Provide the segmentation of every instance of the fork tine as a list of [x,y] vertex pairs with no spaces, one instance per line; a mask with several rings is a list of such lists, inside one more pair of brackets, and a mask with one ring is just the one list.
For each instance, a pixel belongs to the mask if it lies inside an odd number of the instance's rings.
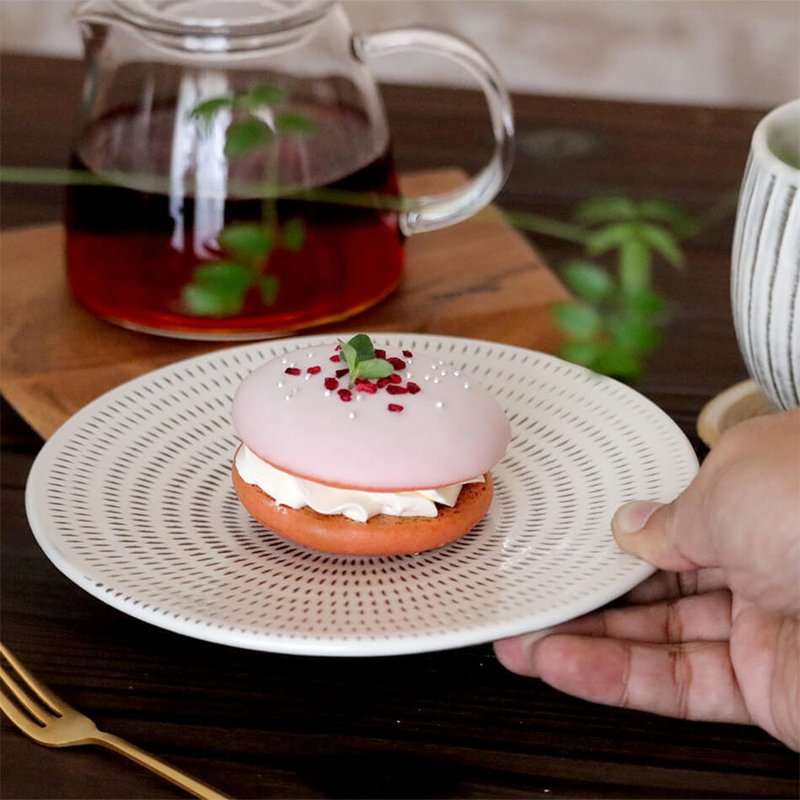
[[63,709],[69,708],[62,700],[34,677],[4,645],[0,641],[0,655],[5,658],[19,676],[42,702],[43,701],[55,714],[63,714]]
[[0,710],[21,730],[30,737],[38,740],[37,732],[44,730],[33,719],[22,711],[0,687]]
[[14,678],[0,666],[0,681],[5,688],[13,695],[21,706],[26,709],[33,718],[43,725],[53,719],[53,715],[36,700],[31,697],[17,682]]

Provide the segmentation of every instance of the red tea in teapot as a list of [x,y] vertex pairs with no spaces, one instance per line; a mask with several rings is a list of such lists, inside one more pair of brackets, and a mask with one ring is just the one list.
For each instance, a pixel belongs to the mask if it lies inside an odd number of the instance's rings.
[[[513,111],[501,76],[486,55],[461,38],[442,30],[407,26],[370,32],[353,31],[343,6],[330,0],[242,0],[210,3],[205,0],[85,0],[76,9],[86,56],[86,75],[75,165],[89,175],[70,188],[66,204],[68,272],[73,294],[93,312],[128,327],[187,338],[258,338],[344,318],[384,298],[401,281],[404,236],[435,230],[466,220],[494,199],[510,171],[513,149]],[[389,125],[369,61],[401,52],[423,52],[440,56],[465,68],[479,83],[487,103],[494,146],[489,162],[457,187],[400,203],[391,157]]]
[[[288,331],[347,317],[377,302],[398,286],[403,268],[403,240],[396,213],[368,200],[398,196],[398,185],[388,145],[374,153],[374,137],[361,113],[328,106],[292,116],[298,136],[287,135],[265,155],[247,147],[220,159],[220,142],[186,141],[185,126],[177,125],[175,107],[154,108],[144,128],[141,116],[118,111],[94,122],[85,135],[72,165],[105,181],[71,186],[67,194],[66,213],[68,277],[74,296],[97,315],[131,328],[194,338],[244,338]],[[280,176],[280,185],[300,190],[301,196],[260,197],[245,190],[272,175]],[[316,120],[315,147],[309,147],[301,129],[306,119]],[[341,165],[357,165],[341,174]]]

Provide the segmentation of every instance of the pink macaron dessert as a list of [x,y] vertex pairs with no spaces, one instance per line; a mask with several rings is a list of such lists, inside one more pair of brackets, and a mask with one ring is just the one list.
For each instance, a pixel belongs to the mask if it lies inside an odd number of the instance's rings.
[[467,533],[487,513],[493,494],[490,471],[504,454],[511,437],[510,425],[499,403],[477,381],[435,357],[406,350],[390,352],[374,347],[369,337],[361,333],[348,340],[305,347],[265,363],[242,382],[233,400],[233,425],[242,443],[235,453],[232,470],[234,486],[245,508],[269,529],[297,543],[324,552],[368,556],[409,554],[440,547]]

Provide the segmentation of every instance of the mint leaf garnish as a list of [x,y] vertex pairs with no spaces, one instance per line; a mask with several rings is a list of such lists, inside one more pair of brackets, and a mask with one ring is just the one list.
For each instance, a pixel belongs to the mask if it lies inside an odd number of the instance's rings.
[[241,122],[234,123],[229,127],[225,147],[225,155],[229,158],[235,158],[251,151],[257,147],[273,140],[274,136],[273,132],[267,124],[256,118],[251,118]]
[[347,342],[341,339],[337,340],[340,346],[340,355],[345,361],[349,369],[349,388],[353,387],[358,378],[370,379],[388,377],[394,371],[394,367],[387,360],[375,357],[374,347],[370,338],[365,334],[357,334]]
[[357,377],[369,379],[378,379],[391,375],[394,369],[392,365],[386,360],[377,358],[373,358],[358,362],[357,368]]
[[357,361],[357,352],[353,346],[343,340],[339,339],[340,353],[340,357],[344,358],[344,359],[351,371],[353,371]]
[[190,113],[190,117],[202,123],[207,131],[211,127],[213,120],[222,109],[231,107],[234,99],[230,96],[220,96],[203,101],[194,107]]
[[374,347],[369,337],[365,334],[357,334],[349,340],[348,345],[354,349],[358,360],[362,361],[375,358]]
[[239,261],[259,264],[266,259],[273,246],[274,232],[262,224],[254,223],[241,223],[227,226],[219,235],[219,241],[222,248]]
[[260,84],[250,88],[245,94],[238,97],[236,103],[250,110],[256,110],[264,106],[271,106],[285,101],[286,97],[286,92],[282,89],[278,87],[266,84]]
[[187,308],[194,314],[199,316],[216,317],[231,316],[240,313],[243,307],[246,292],[251,280],[250,270],[245,266],[231,262],[218,262],[198,267],[191,283],[183,288],[182,299]]
[[286,112],[277,117],[276,122],[276,129],[282,133],[289,133],[301,135],[309,135],[315,133],[319,127],[318,123],[313,119],[302,114],[294,112]]
[[263,302],[267,305],[271,305],[275,302],[279,288],[279,279],[275,276],[262,276],[258,281],[258,289]]
[[305,243],[305,229],[303,221],[299,218],[290,218],[284,225],[282,231],[282,244],[285,249],[291,252],[297,252],[301,250]]

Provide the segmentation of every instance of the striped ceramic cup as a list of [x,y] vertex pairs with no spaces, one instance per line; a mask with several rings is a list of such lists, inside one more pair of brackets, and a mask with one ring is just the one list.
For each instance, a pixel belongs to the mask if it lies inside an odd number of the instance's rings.
[[800,100],[795,100],[772,111],[760,122],[754,133],[740,193],[733,244],[731,290],[732,308],[738,343],[749,372],[769,401],[780,410],[800,406],[800,195]]

